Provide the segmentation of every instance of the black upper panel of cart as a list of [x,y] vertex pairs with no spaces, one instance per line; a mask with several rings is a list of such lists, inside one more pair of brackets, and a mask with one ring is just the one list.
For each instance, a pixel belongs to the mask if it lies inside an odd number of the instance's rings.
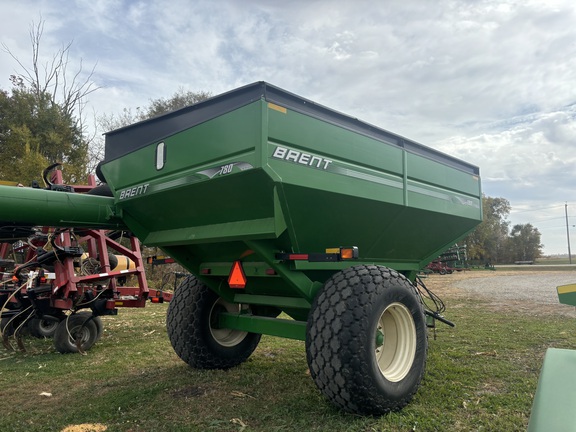
[[256,82],[219,95],[198,103],[166,114],[106,133],[105,163],[149,145],[163,140],[170,136],[217,117],[261,99],[280,105],[289,109],[375,139],[391,145],[396,145],[411,152],[475,175],[479,175],[479,169],[475,166],[380,128],[374,126],[301,97],[265,82]]

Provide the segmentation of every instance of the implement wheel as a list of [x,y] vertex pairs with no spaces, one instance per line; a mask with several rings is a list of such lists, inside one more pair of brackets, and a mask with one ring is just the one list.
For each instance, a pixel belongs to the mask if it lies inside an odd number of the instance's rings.
[[238,313],[241,305],[226,302],[210,289],[194,277],[190,276],[182,282],[175,291],[174,296],[169,305],[167,316],[167,330],[170,341],[175,351],[180,358],[191,366],[200,369],[226,369],[239,365],[248,359],[259,343],[261,335],[237,330],[218,328],[218,312]]
[[102,319],[98,316],[94,316],[93,317],[91,312],[85,311],[81,311],[83,312],[77,312],[76,315],[82,316],[86,319],[92,317],[91,321],[92,320],[96,326],[97,332],[96,342],[101,338],[103,331],[103,324]]
[[84,352],[90,349],[94,344],[98,337],[98,330],[95,321],[85,314],[72,314],[59,323],[54,334],[54,345],[57,351],[61,353],[71,353]]
[[62,319],[66,319],[64,315],[58,316],[54,316],[46,315],[41,318],[33,318],[27,323],[28,329],[33,337],[40,338],[51,338],[53,337],[59,323]]
[[20,315],[15,316],[3,317],[0,321],[0,331],[4,337],[9,337],[14,336],[16,331],[20,337],[21,336],[28,334],[27,330],[27,326],[25,322],[27,318]]
[[3,337],[9,337],[13,335],[15,330],[15,327],[11,317],[4,317],[6,318],[1,318],[0,323],[0,332],[2,333]]
[[318,388],[331,402],[344,411],[364,415],[380,415],[403,408],[412,398],[419,386],[425,370],[427,350],[427,329],[422,305],[413,285],[402,275],[386,267],[359,265],[340,272],[327,281],[323,289],[314,301],[307,325],[306,353],[311,375]]

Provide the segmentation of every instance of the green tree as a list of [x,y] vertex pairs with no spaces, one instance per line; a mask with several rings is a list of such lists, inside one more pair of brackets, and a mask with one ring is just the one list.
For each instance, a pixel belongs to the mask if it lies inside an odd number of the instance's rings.
[[101,115],[98,119],[99,127],[106,132],[126,126],[141,121],[162,115],[194,104],[205,100],[211,97],[211,93],[202,91],[198,92],[187,91],[180,87],[170,98],[163,98],[151,99],[146,107],[136,107],[134,111],[130,108],[124,108],[121,114],[117,115],[113,114],[107,115]]
[[12,76],[13,87],[10,93],[0,89],[0,152],[3,156],[0,160],[0,179],[17,181],[24,184],[30,184],[33,179],[40,180],[43,169],[55,162],[62,162],[65,167],[64,174],[67,181],[73,183],[83,179],[86,174],[88,144],[73,118],[61,106],[53,101],[50,94],[36,91],[26,86],[20,78]]
[[540,243],[541,239],[541,235],[537,228],[536,228],[529,223],[513,225],[507,243],[507,260],[511,262],[520,261],[533,261],[541,256],[543,245]]
[[496,198],[485,196],[482,197],[483,213],[483,220],[473,232],[467,236],[465,241],[468,248],[468,255],[469,259],[493,263],[499,261],[505,252],[506,245],[508,234],[509,223],[506,219],[510,212],[511,207],[509,201],[503,198]]
[[[124,108],[120,114],[104,114],[98,117],[98,126],[101,131],[108,132],[141,121],[162,115],[194,104],[205,100],[211,97],[211,93],[203,91],[197,92],[187,91],[180,87],[170,98],[163,98],[151,99],[146,107],[137,107],[133,110],[130,108]],[[93,146],[91,158],[97,162],[104,159],[104,142],[102,138],[97,144]]]
[[12,88],[10,92],[0,89],[0,151],[2,155],[0,162],[0,179],[16,181],[25,184],[41,179],[41,172],[50,164],[60,161],[64,166],[64,179],[68,183],[84,182],[87,173],[89,141],[83,119],[83,111],[86,101],[86,96],[97,89],[91,81],[92,71],[85,80],[81,80],[82,65],[72,74],[68,72],[70,43],[55,54],[50,63],[40,64],[40,45],[43,29],[43,21],[36,25],[32,24],[30,32],[32,47],[32,57],[31,66],[27,66],[14,56],[6,45],[1,45],[23,69],[21,74],[11,76]]
[[150,104],[139,112],[139,120],[149,119],[163,114],[183,108],[208,99],[212,94],[208,92],[198,92],[186,91],[182,88],[179,88],[170,98],[161,98],[150,100]]

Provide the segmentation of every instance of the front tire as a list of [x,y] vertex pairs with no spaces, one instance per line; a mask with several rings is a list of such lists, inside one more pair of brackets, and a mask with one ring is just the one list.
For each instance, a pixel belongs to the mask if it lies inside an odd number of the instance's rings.
[[[98,330],[95,322],[84,314],[72,314],[58,324],[53,339],[55,349],[61,353],[71,353],[84,352],[90,349],[94,344],[98,337]],[[79,341],[79,348],[76,341]]]
[[236,330],[218,328],[217,323],[219,311],[234,313],[240,312],[242,306],[227,302],[193,276],[190,276],[179,285],[170,303],[167,314],[167,330],[170,341],[177,355],[192,367],[202,369],[227,369],[244,363],[256,348],[261,338],[260,334],[252,333]]
[[97,331],[96,342],[101,338],[104,328],[104,326],[102,320],[99,316],[93,316],[92,312],[85,311],[81,311],[83,312],[77,312],[76,315],[82,316],[86,319],[91,319],[91,320],[96,326]]
[[402,275],[385,267],[360,265],[339,272],[327,281],[323,289],[314,301],[307,325],[306,353],[311,375],[318,388],[331,402],[344,411],[362,415],[379,415],[399,410],[409,403],[419,386],[425,370],[427,350],[427,329],[422,305],[413,285]]

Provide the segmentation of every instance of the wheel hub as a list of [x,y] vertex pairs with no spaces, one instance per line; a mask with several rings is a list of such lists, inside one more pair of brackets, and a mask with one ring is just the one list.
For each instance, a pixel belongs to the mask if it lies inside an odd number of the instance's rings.
[[239,313],[241,310],[241,305],[227,302],[221,298],[219,298],[210,311],[210,331],[215,341],[221,345],[227,347],[232,347],[237,345],[245,339],[248,333],[244,331],[232,329],[222,328],[218,327],[218,312]]
[[411,368],[414,361],[416,350],[416,330],[413,319],[407,307],[400,303],[393,303],[384,309],[378,321],[375,340],[375,355],[380,371],[385,378],[390,381],[395,382],[401,381],[407,375]]

